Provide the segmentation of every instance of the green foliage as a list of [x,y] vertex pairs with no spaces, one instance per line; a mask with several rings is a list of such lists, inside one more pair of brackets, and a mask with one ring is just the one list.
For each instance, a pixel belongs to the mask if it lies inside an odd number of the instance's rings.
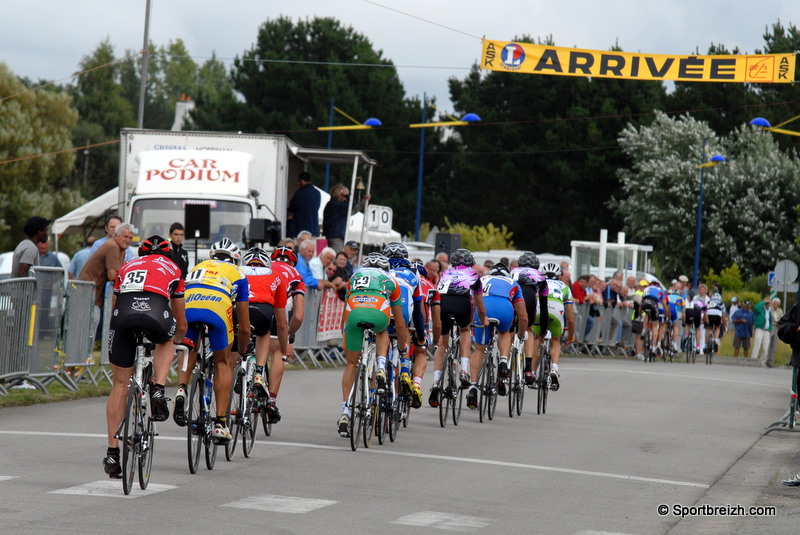
[[470,250],[483,251],[487,251],[493,249],[515,249],[514,243],[511,239],[513,234],[504,224],[498,227],[491,223],[484,225],[469,225],[462,223],[452,223],[445,217],[446,226],[444,232],[461,234],[462,242],[462,247]]
[[741,272],[738,265],[735,263],[725,269],[724,267],[718,275],[713,268],[709,269],[704,278],[704,279],[709,285],[714,282],[718,283],[725,293],[740,291],[744,286],[744,283],[742,279]]
[[770,293],[770,288],[768,284],[768,278],[767,274],[764,274],[751,277],[744,286],[745,290],[752,291],[758,293],[762,295],[766,295]]

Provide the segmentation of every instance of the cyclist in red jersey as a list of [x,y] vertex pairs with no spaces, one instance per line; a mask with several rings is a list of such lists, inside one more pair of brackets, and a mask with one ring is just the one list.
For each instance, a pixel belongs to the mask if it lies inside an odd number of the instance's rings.
[[[286,311],[289,319],[288,330],[288,339],[291,346],[294,342],[295,335],[302,324],[304,316],[305,294],[305,285],[300,274],[295,268],[297,261],[297,256],[294,250],[288,245],[282,245],[273,250],[270,256],[273,268],[280,273],[287,283],[287,296],[288,300]],[[288,353],[283,353],[277,338],[277,332],[273,326],[270,332],[272,336],[271,348],[272,358],[270,363],[268,383],[271,389],[277,394],[280,388],[284,371],[284,361],[283,356],[287,354],[290,364],[294,359],[293,350],[290,346]]]
[[[281,417],[276,404],[277,392],[271,381],[268,385],[263,376],[265,364],[270,353],[270,328],[275,326],[281,356],[291,353],[291,346],[288,341],[288,324],[285,310],[287,302],[287,284],[281,273],[273,267],[268,253],[259,247],[252,247],[244,256],[244,265],[242,269],[248,279],[249,287],[249,304],[250,320],[256,339],[256,366],[253,386],[259,394],[268,397],[267,414],[270,423],[278,423]],[[282,357],[278,359],[282,364]]]
[[154,371],[153,383],[150,389],[152,420],[164,421],[170,415],[164,389],[174,352],[173,341],[179,343],[188,328],[185,313],[184,284],[179,267],[171,260],[171,248],[169,242],[160,236],[154,235],[144,240],[140,245],[138,258],[124,264],[118,272],[114,287],[113,311],[110,322],[109,339],[109,359],[112,371],[112,388],[108,398],[106,410],[108,449],[103,462],[105,472],[112,478],[122,478],[118,442],[115,435],[125,411],[125,400],[135,361],[136,351],[135,331],[142,331],[150,341],[156,344],[153,361]]

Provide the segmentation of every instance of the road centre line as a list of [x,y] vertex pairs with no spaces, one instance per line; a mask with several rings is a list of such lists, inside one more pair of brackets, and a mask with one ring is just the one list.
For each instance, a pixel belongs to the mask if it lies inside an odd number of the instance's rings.
[[[361,453],[448,461],[495,466],[507,468],[514,468],[608,478],[647,483],[672,485],[708,489],[710,485],[696,482],[682,481],[593,471],[493,460],[430,454],[371,449],[362,449]],[[273,446],[278,446],[341,451],[350,451],[350,446],[335,446],[319,444],[277,441],[265,441],[257,440],[257,444],[262,444],[266,447]],[[106,438],[106,434],[78,433],[65,433],[0,430],[0,434],[10,435],[49,436],[80,438]],[[164,440],[185,442],[186,437],[172,437],[160,435],[158,441]]]

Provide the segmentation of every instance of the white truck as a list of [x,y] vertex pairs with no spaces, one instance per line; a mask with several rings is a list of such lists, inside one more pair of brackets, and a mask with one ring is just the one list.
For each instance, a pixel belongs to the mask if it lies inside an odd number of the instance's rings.
[[[187,131],[163,131],[136,129],[122,129],[120,136],[120,167],[117,214],[135,227],[137,239],[156,234],[167,236],[171,224],[177,221],[187,226],[186,249],[194,249],[194,235],[191,222],[185,220],[199,215],[207,220],[208,234],[198,241],[198,249],[207,248],[210,243],[226,236],[237,242],[246,243],[250,237],[250,223],[254,218],[280,223],[281,234],[285,234],[287,205],[298,185],[296,177],[311,164],[331,163],[352,165],[351,191],[355,191],[355,179],[365,167],[370,179],[375,162],[358,150],[305,149],[283,135],[272,135]],[[265,223],[265,228],[272,228],[271,223]]]

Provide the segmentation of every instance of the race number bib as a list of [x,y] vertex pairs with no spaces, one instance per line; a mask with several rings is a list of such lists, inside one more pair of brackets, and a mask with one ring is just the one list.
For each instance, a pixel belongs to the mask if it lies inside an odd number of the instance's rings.
[[142,292],[144,289],[147,272],[146,270],[136,270],[126,273],[124,280],[120,286],[120,293]]

